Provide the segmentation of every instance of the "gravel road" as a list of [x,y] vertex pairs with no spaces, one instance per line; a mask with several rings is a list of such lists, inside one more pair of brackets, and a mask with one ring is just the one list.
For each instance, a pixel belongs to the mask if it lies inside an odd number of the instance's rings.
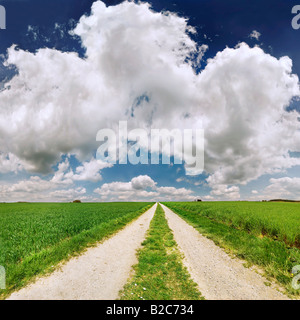
[[12,294],[8,299],[13,300],[114,300],[118,298],[119,291],[122,289],[130,275],[132,268],[137,262],[136,251],[141,245],[144,239],[157,205],[154,205],[151,209],[113,236],[101,243],[96,247],[90,248],[82,255],[69,261],[60,268],[47,277],[40,278],[34,283]]
[[184,263],[188,269],[193,279],[198,284],[201,294],[208,300],[284,300],[289,298],[279,292],[275,288],[264,285],[265,279],[254,271],[243,266],[243,262],[238,259],[233,259],[212,241],[202,236],[198,231],[169,209],[162,205],[165,212],[170,227],[173,231],[175,239],[184,256]]

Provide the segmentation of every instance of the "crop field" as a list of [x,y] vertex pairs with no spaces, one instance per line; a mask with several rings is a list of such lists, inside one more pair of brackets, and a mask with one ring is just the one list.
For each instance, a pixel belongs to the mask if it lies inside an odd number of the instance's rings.
[[213,240],[216,244],[237,256],[247,261],[251,265],[257,265],[263,268],[267,277],[274,278],[286,288],[292,294],[299,295],[299,291],[293,290],[290,285],[292,276],[291,271],[295,265],[300,265],[300,203],[246,202],[169,202],[164,204],[193,226],[203,235]]
[[152,203],[87,203],[83,204],[67,203],[30,203],[0,204],[0,264],[6,268],[6,290],[0,290],[2,296],[24,285],[33,277],[39,274],[50,271],[58,263],[81,251],[88,246],[115,232],[152,206]]
[[192,203],[168,203],[168,206],[174,210],[188,212],[191,214],[197,214],[215,221],[227,224],[235,228],[245,230],[259,236],[267,236],[282,241],[291,246],[295,246],[300,247],[300,203],[277,203],[267,202],[263,203],[255,202],[212,202],[208,203],[194,202]]
[[[0,290],[0,299],[5,299],[13,292],[23,287],[39,276],[49,273],[55,270],[60,263],[80,254],[87,248],[95,245],[106,237],[110,236],[149,209],[154,204],[150,202],[138,202],[136,203],[26,203],[0,204],[0,265],[6,268],[6,290]],[[289,294],[293,297],[299,298],[300,294],[291,284],[293,277],[292,268],[300,264],[300,203],[236,202],[167,202],[166,205],[203,235],[208,238],[231,255],[242,259],[247,267],[258,267],[265,277],[264,284],[268,286],[275,281]],[[155,215],[150,224],[143,246],[138,252],[138,264],[134,266],[135,273],[128,281],[121,294],[121,299],[137,300],[144,299],[203,299],[202,294],[197,289],[184,266],[181,254],[162,208],[158,205]],[[118,252],[122,251],[122,241]]]

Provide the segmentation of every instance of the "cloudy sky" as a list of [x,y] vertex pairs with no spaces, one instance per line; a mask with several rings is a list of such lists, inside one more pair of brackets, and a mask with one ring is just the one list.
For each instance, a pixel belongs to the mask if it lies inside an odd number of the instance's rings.
[[[79,199],[84,201],[181,200],[258,200],[276,198],[300,199],[300,95],[298,74],[300,74],[300,31],[292,28],[292,8],[297,2],[282,0],[184,0],[155,0],[146,2],[72,0],[0,0],[0,4],[6,8],[7,28],[0,32],[0,201],[68,201]],[[110,128],[116,130],[119,121],[127,121],[130,128],[161,129],[204,129],[204,172],[196,175],[186,175],[187,164],[153,165],[111,164],[96,160],[96,152],[99,145],[95,138],[99,129]]]

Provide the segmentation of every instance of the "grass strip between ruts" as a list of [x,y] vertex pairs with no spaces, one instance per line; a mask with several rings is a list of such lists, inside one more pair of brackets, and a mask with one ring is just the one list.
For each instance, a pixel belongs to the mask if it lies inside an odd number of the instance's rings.
[[205,299],[201,295],[187,270],[182,263],[182,256],[174,239],[173,234],[168,225],[163,209],[158,205],[153,219],[151,222],[147,237],[138,253],[138,264],[134,266],[135,273],[120,293],[121,300],[201,300]]

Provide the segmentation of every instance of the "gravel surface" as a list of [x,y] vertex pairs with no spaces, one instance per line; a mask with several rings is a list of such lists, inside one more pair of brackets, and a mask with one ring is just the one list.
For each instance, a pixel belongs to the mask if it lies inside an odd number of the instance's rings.
[[238,259],[233,259],[212,241],[202,236],[198,231],[169,209],[162,205],[165,212],[170,227],[173,231],[175,239],[184,256],[184,263],[188,269],[193,279],[198,284],[201,294],[208,300],[284,300],[289,298],[278,291],[272,286],[270,288],[263,283],[268,281],[254,271],[243,266],[244,262]]
[[110,238],[101,243],[96,247],[90,248],[82,255],[69,261],[60,268],[47,277],[40,278],[34,283],[12,294],[8,300],[110,300],[114,300],[118,298],[119,292],[126,283],[132,270],[132,266],[137,263],[136,250],[139,249],[145,237],[156,208],[156,205],[116,234]]

